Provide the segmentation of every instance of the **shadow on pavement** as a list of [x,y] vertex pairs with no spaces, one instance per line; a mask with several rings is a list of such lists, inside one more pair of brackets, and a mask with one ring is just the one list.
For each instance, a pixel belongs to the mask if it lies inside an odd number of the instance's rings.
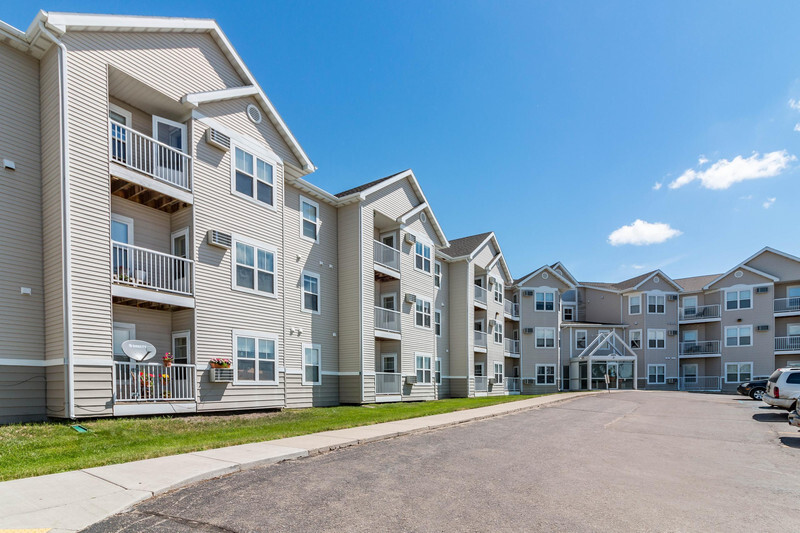
[[784,445],[793,448],[800,449],[800,437],[780,437],[780,442]]
[[786,422],[788,413],[784,411],[784,412],[761,413],[757,413],[752,416],[753,419],[760,422]]

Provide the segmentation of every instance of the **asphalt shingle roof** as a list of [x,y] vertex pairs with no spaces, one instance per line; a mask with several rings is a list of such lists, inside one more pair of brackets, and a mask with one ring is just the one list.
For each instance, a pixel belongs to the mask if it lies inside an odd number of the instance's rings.
[[704,286],[710,283],[720,276],[720,274],[715,274],[711,275],[697,276],[677,279],[673,280],[680,285],[686,292],[697,292],[702,290]]
[[594,282],[580,282],[581,285],[592,287],[603,288],[622,291],[636,286],[657,271],[654,270],[638,276],[616,283]]
[[366,190],[374,186],[379,184],[384,181],[388,180],[398,175],[408,171],[410,169],[407,169],[400,172],[381,178],[335,194],[336,197],[340,198]]
[[449,247],[441,250],[441,252],[450,257],[460,257],[471,254],[478,246],[486,240],[492,232],[487,232],[480,234],[474,235],[457,239],[453,239],[449,241],[450,245]]

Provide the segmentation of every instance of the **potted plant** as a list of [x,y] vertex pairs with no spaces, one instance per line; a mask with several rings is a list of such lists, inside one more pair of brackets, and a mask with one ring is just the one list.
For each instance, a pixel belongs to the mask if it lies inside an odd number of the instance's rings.
[[231,368],[231,360],[226,358],[215,357],[210,360],[211,368]]
[[166,367],[171,367],[173,363],[174,359],[173,355],[169,352],[166,352],[164,356],[162,357],[163,365]]

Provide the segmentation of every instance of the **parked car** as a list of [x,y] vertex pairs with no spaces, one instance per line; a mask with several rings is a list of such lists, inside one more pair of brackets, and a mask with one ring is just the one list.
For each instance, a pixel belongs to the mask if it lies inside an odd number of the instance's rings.
[[800,428],[800,411],[797,411],[800,407],[796,407],[795,410],[789,413],[788,421],[790,425]]
[[769,377],[766,392],[762,395],[762,399],[765,403],[791,411],[795,410],[797,406],[797,398],[800,393],[800,367],[787,367],[778,369]]
[[756,380],[743,383],[737,388],[737,392],[742,395],[748,396],[752,399],[758,401],[762,400],[763,393],[766,391],[768,380],[764,379],[762,380]]

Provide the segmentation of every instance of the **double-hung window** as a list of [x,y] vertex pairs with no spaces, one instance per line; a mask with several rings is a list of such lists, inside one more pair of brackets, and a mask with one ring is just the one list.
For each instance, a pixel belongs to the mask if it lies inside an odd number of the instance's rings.
[[574,320],[574,316],[575,308],[572,306],[566,306],[562,308],[562,319],[565,321],[572,321]]
[[587,330],[576,330],[575,335],[575,345],[576,349],[585,349],[587,345]]
[[648,309],[648,314],[665,314],[665,295],[647,295]]
[[417,297],[415,305],[415,326],[430,329],[431,327],[431,302]]
[[431,356],[426,354],[415,354],[415,374],[416,372],[417,383],[430,384],[431,382]]
[[431,247],[418,241],[415,244],[415,268],[427,273],[431,273]]
[[666,330],[662,329],[647,329],[648,339],[648,348],[655,349],[665,349],[665,344]]
[[435,261],[434,266],[434,283],[435,287],[440,288],[441,288],[441,272],[442,266],[440,262],[439,261]]
[[503,304],[503,287],[502,283],[498,282],[497,281],[494,285],[494,298],[495,302]]
[[274,167],[269,163],[236,146],[235,151],[235,161],[233,181],[234,190],[237,194],[247,197],[267,206],[274,207]]
[[493,334],[494,336],[494,342],[497,344],[502,344],[503,342],[503,325],[500,321],[495,325]]
[[555,347],[555,328],[549,328],[544,327],[540,328],[535,328],[536,348],[551,348]]
[[301,216],[302,220],[301,224],[301,238],[315,242],[319,242],[319,228],[320,224],[319,213],[319,206],[317,203],[302,197],[300,197]]
[[648,366],[648,384],[666,384],[666,379],[665,375],[666,373],[666,365],[662,364],[652,364]]
[[733,291],[726,291],[726,310],[748,309],[752,308],[751,292],[750,288],[745,290]]
[[628,297],[628,301],[629,309],[628,314],[633,315],[641,313],[641,295],[632,295]]
[[494,378],[496,384],[503,384],[504,367],[503,363],[495,362],[494,365]]
[[238,241],[235,243],[234,282],[234,289],[242,290],[259,294],[275,295],[275,250]]
[[752,346],[752,328],[751,324],[746,326],[733,326],[725,328],[725,347],[746,346]]
[[303,355],[303,368],[302,385],[317,385],[321,384],[321,346],[318,344],[304,344],[302,345]]
[[536,292],[535,297],[535,311],[554,311],[554,293],[550,292]]
[[630,330],[630,347],[633,349],[639,349],[643,346],[641,345],[642,339],[642,330]]
[[536,385],[551,385],[555,384],[555,365],[543,364],[537,364],[535,368],[536,372]]
[[740,383],[750,381],[752,378],[752,363],[748,362],[745,363],[741,362],[735,363],[725,363],[725,379],[726,383]]
[[435,309],[434,314],[434,323],[435,335],[440,338],[441,334],[442,318],[441,311]]
[[441,358],[436,358],[435,361],[435,382],[440,385],[442,383],[441,364],[442,363]]
[[311,272],[303,272],[303,299],[302,310],[304,311],[318,314],[320,311],[320,279],[319,275]]
[[235,382],[245,384],[277,384],[277,379],[277,336],[270,334],[235,330],[233,334]]

